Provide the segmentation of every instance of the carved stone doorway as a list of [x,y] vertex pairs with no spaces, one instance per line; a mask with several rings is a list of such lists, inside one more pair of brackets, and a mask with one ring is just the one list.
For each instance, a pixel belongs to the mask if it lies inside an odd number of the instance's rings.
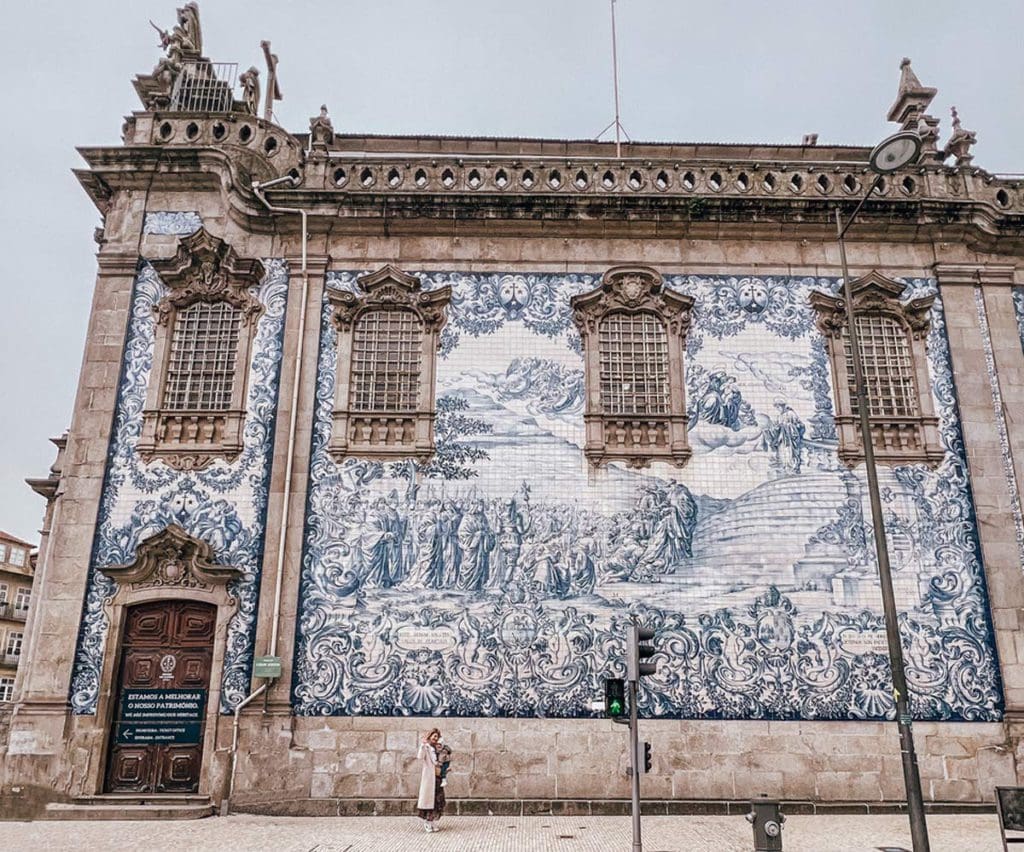
[[113,708],[105,791],[119,793],[195,793],[199,790],[206,717],[218,611],[214,604],[185,600],[159,600],[127,607],[118,671],[118,684]]

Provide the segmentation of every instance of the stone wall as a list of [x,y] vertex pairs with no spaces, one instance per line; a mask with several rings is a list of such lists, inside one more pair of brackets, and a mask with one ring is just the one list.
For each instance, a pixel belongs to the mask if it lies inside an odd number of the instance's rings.
[[[727,802],[747,799],[765,793],[791,801],[880,803],[900,801],[904,795],[897,726],[883,723],[670,721],[641,721],[641,737],[653,743],[652,772],[641,779],[644,799]],[[359,806],[383,812],[411,810],[419,786],[417,745],[432,721],[387,718],[296,719],[287,750],[288,734],[274,724],[260,725],[250,717],[243,732],[233,809],[278,813],[347,813]],[[599,812],[615,811],[614,802],[629,799],[627,730],[606,720],[511,720],[453,719],[437,721],[454,752],[448,796],[484,810],[523,807],[541,812],[551,809],[553,801]],[[992,802],[994,786],[1016,784],[1016,757],[1001,724],[917,723],[915,733],[924,794],[928,802]]]

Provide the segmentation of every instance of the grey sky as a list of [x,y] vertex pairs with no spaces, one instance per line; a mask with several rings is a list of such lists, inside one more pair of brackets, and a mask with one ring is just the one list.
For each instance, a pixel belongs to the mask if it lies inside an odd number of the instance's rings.
[[[923,83],[940,89],[931,111],[941,118],[942,142],[949,134],[949,106],[956,103],[965,127],[978,133],[975,164],[996,172],[1024,172],[1024,109],[1023,3],[880,0],[856,2],[617,0],[623,125],[639,140],[799,142],[803,133],[819,132],[821,141],[870,145],[893,130],[884,117],[895,96],[901,56],[908,55]],[[93,231],[100,218],[68,170],[81,165],[74,145],[119,144],[122,116],[139,107],[129,80],[151,69],[161,53],[148,19],[167,29],[173,24],[175,1],[34,2],[5,5],[5,42],[0,61],[4,86],[0,228],[4,241],[2,265],[9,307],[0,337],[0,374],[6,402],[0,421],[0,528],[34,541],[44,505],[22,482],[26,476],[44,476],[54,455],[47,438],[62,433],[70,418],[95,274]],[[504,135],[591,138],[612,120],[608,0],[333,0],[329,2],[206,0],[200,3],[206,55],[262,69],[259,40],[269,38],[279,56],[284,101],[277,105],[277,118],[288,130],[303,131],[325,101],[338,132]]]

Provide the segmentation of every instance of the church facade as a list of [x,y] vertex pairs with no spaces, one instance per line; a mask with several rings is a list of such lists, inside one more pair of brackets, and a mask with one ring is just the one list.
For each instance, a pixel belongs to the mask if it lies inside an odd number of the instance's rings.
[[[622,677],[626,625],[634,618],[656,629],[658,672],[641,685],[641,730],[655,752],[643,794],[658,801],[737,800],[763,793],[795,801],[893,803],[904,795],[863,453],[850,381],[834,211],[848,216],[871,185],[867,148],[835,146],[644,144],[551,140],[372,136],[336,133],[325,107],[303,134],[286,131],[263,116],[259,75],[205,60],[197,12],[190,3],[165,39],[167,57],[135,82],[144,106],[125,121],[123,146],[84,149],[80,181],[103,215],[94,300],[73,422],[51,475],[43,542],[0,778],[11,812],[35,813],[43,803],[118,793],[198,795],[233,807],[281,813],[379,812],[414,798],[418,739],[437,723],[455,752],[450,796],[510,809],[601,808],[628,796],[626,735],[593,708],[607,677]],[[924,796],[930,802],[989,802],[996,784],[1017,784],[1024,693],[1020,616],[1024,601],[1023,430],[1012,414],[1024,405],[1024,190],[972,164],[973,134],[959,125],[943,146],[928,106],[934,96],[905,62],[889,120],[922,136],[921,160],[879,184],[846,237]],[[267,105],[279,94],[268,47]]]

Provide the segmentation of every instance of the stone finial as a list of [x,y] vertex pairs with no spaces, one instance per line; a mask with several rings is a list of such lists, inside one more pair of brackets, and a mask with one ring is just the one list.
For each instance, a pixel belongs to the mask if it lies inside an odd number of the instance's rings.
[[943,152],[943,158],[955,157],[955,165],[960,166],[968,165],[973,159],[970,149],[977,142],[975,132],[963,129],[960,120],[956,106],[951,107],[953,133],[947,143]]
[[314,117],[310,119],[310,126],[311,148],[318,150],[326,150],[333,145],[334,135],[334,130],[326,105],[321,105],[319,116]]
[[937,88],[923,86],[911,67],[911,62],[909,58],[904,57],[900,64],[901,74],[897,98],[895,102],[888,112],[888,120],[901,123],[904,130],[916,130],[919,120],[937,93]]

